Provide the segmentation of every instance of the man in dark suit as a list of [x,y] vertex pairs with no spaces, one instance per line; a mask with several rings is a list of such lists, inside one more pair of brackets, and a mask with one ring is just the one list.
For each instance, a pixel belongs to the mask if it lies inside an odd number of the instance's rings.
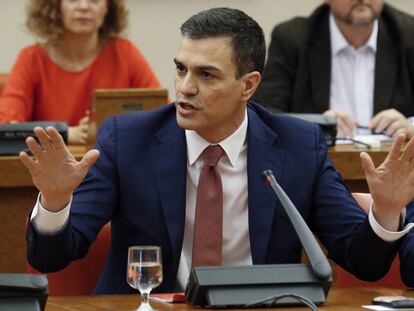
[[105,294],[134,292],[126,283],[127,250],[130,245],[158,245],[162,247],[164,280],[158,291],[170,292],[178,285],[185,286],[192,263],[192,245],[201,242],[193,237],[197,228],[198,196],[205,195],[198,180],[207,164],[206,151],[213,145],[225,151],[215,167],[222,184],[222,223],[211,223],[209,235],[220,225],[219,265],[240,265],[300,262],[301,245],[287,216],[273,193],[262,181],[262,170],[271,169],[304,218],[326,247],[331,258],[363,279],[374,280],[384,275],[401,244],[409,239],[404,231],[394,232],[392,237],[385,231],[397,231],[405,224],[400,222],[400,213],[414,195],[414,177],[409,168],[414,151],[414,140],[409,142],[407,149],[399,159],[399,151],[405,139],[404,135],[398,136],[388,159],[377,170],[366,152],[361,156],[374,201],[369,219],[355,202],[328,158],[324,138],[317,126],[291,117],[274,115],[257,104],[248,101],[260,82],[265,56],[265,44],[262,30],[256,22],[242,12],[234,9],[218,8],[197,13],[181,26],[183,38],[179,50],[174,60],[176,65],[176,102],[156,111],[130,114],[109,118],[99,131],[96,149],[89,151],[79,163],[70,154],[56,130],[35,128],[40,145],[32,137],[26,140],[35,160],[22,151],[20,158],[32,175],[34,183],[42,194],[31,215],[27,233],[28,259],[35,268],[43,272],[61,270],[73,260],[83,257],[103,225],[111,220],[112,244],[107,262],[95,292]]
[[414,116],[414,42],[411,37],[414,30],[414,18],[387,5],[381,0],[331,0],[317,8],[308,18],[298,17],[276,26],[273,31],[263,78],[254,99],[275,111],[301,113],[321,113],[338,117],[338,136],[354,136],[357,124],[371,127],[376,132],[383,132],[395,136],[403,132],[409,138],[414,135],[414,127],[407,118]]

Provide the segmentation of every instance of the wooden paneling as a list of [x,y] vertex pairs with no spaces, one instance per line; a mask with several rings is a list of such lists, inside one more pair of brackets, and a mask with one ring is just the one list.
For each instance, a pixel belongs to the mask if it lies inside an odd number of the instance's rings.
[[168,103],[168,93],[166,89],[131,88],[126,89],[98,89],[93,92],[95,118],[98,129],[106,117],[131,112],[157,109]]
[[[9,156],[5,157],[0,157],[0,273],[9,272],[17,273],[25,271],[26,254],[25,233],[25,226],[29,212],[33,208],[38,192],[34,186],[31,177],[29,173],[17,156]],[[70,148],[76,158],[80,159],[85,152],[85,147],[74,146]]]
[[341,174],[351,192],[368,192],[369,190],[366,181],[364,172],[361,164],[360,153],[363,151],[368,153],[371,157],[375,165],[376,166],[380,165],[384,160],[390,148],[390,144],[386,144],[378,149],[358,149],[351,145],[338,145],[329,149],[329,155],[335,167]]
[[24,270],[26,257],[25,238],[25,226],[27,217],[29,212],[33,206],[36,199],[37,192],[35,188],[31,187],[21,187],[19,188],[0,188],[0,267],[0,273],[7,272],[23,272]]
[[91,146],[96,142],[96,132],[105,119],[110,116],[140,111],[153,110],[162,107],[168,103],[168,91],[164,89],[136,88],[127,88],[123,89],[98,89],[93,92],[93,102],[91,114],[91,123],[88,134],[88,145]]

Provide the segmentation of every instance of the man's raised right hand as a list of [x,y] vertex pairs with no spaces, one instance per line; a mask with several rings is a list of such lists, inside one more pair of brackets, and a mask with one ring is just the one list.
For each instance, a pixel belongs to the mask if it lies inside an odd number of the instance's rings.
[[54,128],[49,127],[45,130],[40,127],[35,127],[34,132],[39,140],[40,144],[32,137],[26,138],[26,143],[35,158],[29,156],[26,152],[21,152],[19,156],[21,160],[30,173],[34,184],[41,193],[41,201],[42,207],[52,212],[57,212],[63,209],[69,203],[72,194],[76,187],[80,184],[90,168],[99,156],[99,151],[95,149],[88,151],[83,157],[81,161],[77,161],[67,148],[60,134]]

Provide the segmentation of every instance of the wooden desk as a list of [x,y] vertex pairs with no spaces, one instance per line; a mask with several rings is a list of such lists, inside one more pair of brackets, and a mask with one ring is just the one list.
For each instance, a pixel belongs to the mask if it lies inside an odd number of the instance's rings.
[[[26,259],[25,230],[25,225],[29,211],[31,210],[35,202],[38,191],[33,187],[33,183],[29,172],[23,165],[17,156],[5,156],[0,158],[0,255],[0,273],[24,272]],[[85,153],[85,147],[74,146],[69,148],[78,159]]]
[[[135,310],[139,303],[139,295],[118,295],[116,296],[90,296],[68,297],[49,297],[46,307],[46,311],[53,311],[76,310],[80,311],[93,310],[118,311]],[[327,303],[318,308],[322,311],[345,311],[362,310],[361,305],[370,304],[373,297],[383,295],[402,295],[414,297],[414,292],[410,291],[396,290],[384,288],[362,288],[358,289],[332,289],[329,293]],[[151,300],[151,305],[158,310],[210,310],[208,309],[194,308],[185,304],[166,304]],[[297,307],[293,308],[282,308],[264,309],[267,310],[285,311],[292,310],[310,310],[306,307]],[[244,310],[263,310],[261,309],[241,309]]]
[[[37,191],[33,186],[32,180],[30,175],[17,156],[8,156],[6,157],[0,157],[0,252],[0,273],[5,272],[24,272],[26,259],[25,232],[25,225],[28,214],[34,204],[36,199]],[[368,192],[359,157],[359,154],[363,149],[356,149],[350,145],[340,145],[330,149],[329,154],[335,166],[341,173],[351,191],[355,191]],[[369,151],[376,165],[380,164],[387,154],[388,146],[382,149]],[[70,149],[79,160],[85,152],[87,148],[80,146],[71,146]]]
[[362,168],[361,161],[359,154],[363,151],[368,152],[376,166],[380,165],[384,160],[390,148],[390,144],[384,144],[381,148],[369,150],[365,148],[363,149],[357,149],[352,145],[338,145],[330,148],[328,153],[335,167],[341,174],[351,192],[369,192],[366,181],[364,172]]

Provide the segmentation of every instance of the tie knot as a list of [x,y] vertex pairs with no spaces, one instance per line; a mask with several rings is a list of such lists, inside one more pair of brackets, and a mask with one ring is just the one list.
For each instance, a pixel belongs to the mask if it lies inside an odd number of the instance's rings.
[[216,166],[224,151],[220,145],[209,145],[204,151],[204,165],[207,166]]

